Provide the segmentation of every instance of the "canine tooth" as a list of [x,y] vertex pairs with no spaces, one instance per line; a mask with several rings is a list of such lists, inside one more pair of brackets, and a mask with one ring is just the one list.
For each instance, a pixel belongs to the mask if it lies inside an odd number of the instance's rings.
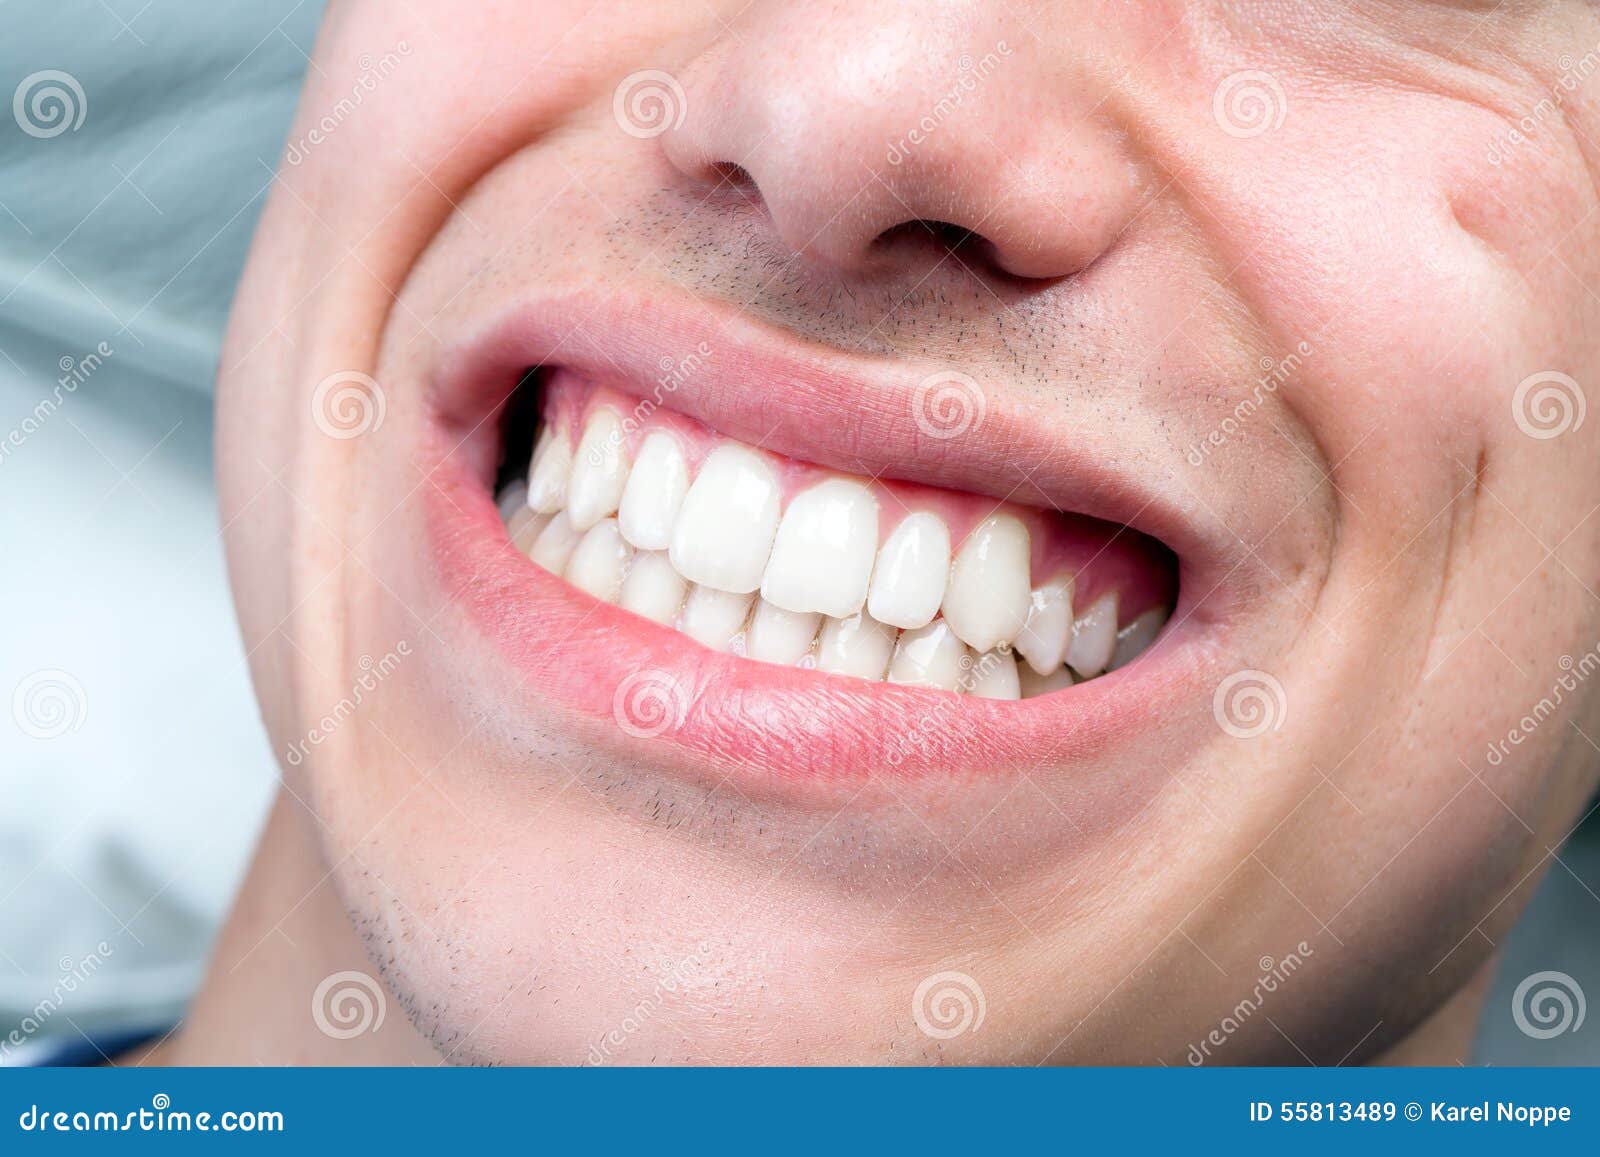
[[996,649],[975,658],[968,680],[967,693],[974,696],[1002,700],[1015,700],[1021,698],[1018,666],[1010,651]]
[[1112,655],[1116,640],[1117,607],[1118,599],[1116,592],[1109,592],[1095,601],[1084,614],[1075,620],[1066,658],[1067,665],[1081,678],[1091,678],[1103,672]]
[[1073,621],[1072,608],[1073,581],[1070,577],[1049,582],[1031,592],[1029,612],[1023,628],[1015,640],[1015,648],[1038,675],[1046,675],[1062,666],[1070,641]]
[[782,608],[761,597],[756,604],[746,636],[746,655],[750,658],[777,664],[793,665],[809,653],[816,636],[821,616],[815,612],[796,613]]
[[629,463],[623,447],[623,432],[620,419],[615,412],[601,407],[591,415],[578,446],[569,483],[567,510],[575,528],[583,532],[617,511],[629,473]]
[[1143,613],[1117,632],[1117,640],[1107,670],[1116,670],[1136,657],[1154,641],[1167,620],[1168,614],[1164,609],[1156,608]]
[[525,555],[530,553],[534,544],[551,517],[536,513],[524,505],[512,513],[506,524],[508,535],[514,546]]
[[641,447],[623,491],[618,516],[619,528],[624,538],[640,550],[665,551],[671,542],[673,528],[689,484],[688,467],[678,442],[672,435],[658,431],[648,436]]
[[1022,699],[1028,699],[1073,686],[1076,681],[1071,671],[1064,666],[1044,675],[1037,674],[1027,664],[1018,668],[1020,692]]
[[817,668],[822,671],[876,681],[882,681],[893,650],[895,631],[864,613],[843,619],[829,618],[824,621],[817,646]]
[[572,457],[566,433],[547,426],[540,436],[532,456],[528,480],[527,504],[537,513],[554,514],[566,506],[569,478],[572,471]]
[[703,645],[718,651],[726,651],[744,626],[754,595],[749,593],[733,593],[697,584],[690,592],[682,612],[679,629]]
[[556,514],[538,535],[528,553],[533,562],[554,574],[561,574],[579,541],[580,536],[563,510]]
[[567,581],[600,600],[612,603],[619,601],[625,572],[633,549],[620,537],[615,519],[607,518],[598,522],[586,532],[571,555],[565,571]]
[[795,613],[817,612],[844,619],[860,611],[865,601],[877,544],[877,501],[865,487],[853,481],[840,478],[826,480],[792,497],[777,530],[761,588],[763,598],[778,607]]
[[903,519],[890,534],[878,553],[868,599],[868,610],[876,620],[896,627],[914,629],[926,626],[937,614],[944,595],[950,568],[950,534],[943,520],[931,513],[917,512]]
[[689,581],[726,592],[749,595],[760,586],[779,521],[779,490],[771,471],[758,454],[741,446],[726,443],[708,455],[684,499],[673,534],[669,554],[674,567]]
[[673,568],[664,551],[639,551],[635,555],[622,587],[621,605],[626,609],[663,625],[671,626],[677,618],[687,592],[687,583]]
[[951,690],[959,690],[965,669],[963,660],[968,658],[968,649],[942,618],[918,630],[902,632],[891,661],[887,677],[889,682]]
[[1014,640],[1024,624],[1030,609],[1030,542],[1028,528],[1014,516],[1002,514],[987,518],[972,530],[955,558],[942,605],[945,620],[960,639],[980,652]]
[[527,508],[527,484],[521,480],[516,480],[507,484],[496,498],[497,505],[503,523],[508,523],[516,511]]

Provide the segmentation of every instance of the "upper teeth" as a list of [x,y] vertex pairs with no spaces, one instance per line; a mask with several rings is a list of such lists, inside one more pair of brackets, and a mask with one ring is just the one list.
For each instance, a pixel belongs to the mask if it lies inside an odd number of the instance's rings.
[[[1032,588],[1032,546],[1027,523],[1003,510],[978,522],[952,556],[951,530],[939,515],[927,510],[904,512],[880,543],[880,502],[869,482],[835,475],[799,491],[784,504],[778,475],[768,457],[736,442],[721,441],[693,472],[678,437],[666,430],[651,431],[630,458],[622,422],[612,409],[593,406],[574,453],[566,429],[548,428],[538,440],[526,483],[514,483],[501,497],[501,513],[513,538],[534,562],[594,596],[686,633],[706,646],[774,663],[812,665],[824,671],[1009,699],[1041,694],[1122,665],[1148,646],[1165,622],[1165,611],[1147,611],[1118,632],[1116,592],[1106,593],[1075,618],[1071,574],[1053,574]],[[1027,663],[1019,669],[1012,647]]]

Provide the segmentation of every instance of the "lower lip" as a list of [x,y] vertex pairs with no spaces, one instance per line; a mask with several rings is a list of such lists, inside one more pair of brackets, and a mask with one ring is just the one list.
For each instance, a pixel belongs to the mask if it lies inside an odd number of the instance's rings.
[[[590,597],[531,563],[509,543],[489,490],[490,454],[467,452],[442,424],[431,425],[426,454],[434,485],[421,489],[427,532],[445,597],[466,615],[473,629],[519,678],[519,693],[533,717],[554,708],[593,745],[691,778],[711,772],[747,779],[750,785],[853,785],[881,775],[900,780],[993,778],[1040,773],[1100,757],[1119,744],[1139,736],[1195,695],[1200,680],[1198,624],[1186,614],[1186,590],[1170,628],[1131,665],[1061,693],[1020,701],[995,701],[766,664],[707,650],[681,634]],[[1103,794],[1112,813],[1143,804],[1125,784],[1099,775],[1084,789]]]

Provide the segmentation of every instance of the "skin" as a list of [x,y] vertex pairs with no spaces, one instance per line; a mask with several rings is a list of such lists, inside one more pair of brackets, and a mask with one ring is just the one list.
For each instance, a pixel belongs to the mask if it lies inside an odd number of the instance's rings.
[[[412,653],[308,759],[285,762],[283,792],[193,1015],[156,1056],[181,1062],[604,1062],[1185,1063],[1277,963],[1295,956],[1295,973],[1204,1053],[1209,1064],[1461,1059],[1495,950],[1596,790],[1595,679],[1583,679],[1502,759],[1488,755],[1600,638],[1594,487],[1600,422],[1533,438],[1513,414],[1517,384],[1545,370],[1593,383],[1600,330],[1600,80],[1561,89],[1563,63],[1600,59],[1600,10],[1570,3],[792,4],[334,5],[320,40],[294,140],[330,113],[372,58],[408,45],[393,74],[278,177],[234,311],[219,387],[218,463],[232,580],[266,726],[285,753],[349,692],[363,656]],[[1184,708],[1035,774],[876,779],[835,791],[765,793],[712,767],[696,778],[543,702],[483,653],[429,566],[415,444],[429,375],[475,320],[525,286],[593,285],[733,304],[754,320],[847,352],[947,360],[986,384],[993,405],[1029,411],[1062,448],[1145,471],[1219,547],[1227,581],[1193,611]],[[335,1040],[306,1013],[319,981],[346,968],[379,978],[388,1012],[382,1028]],[[355,368],[384,384],[385,422],[359,439],[330,439],[311,418],[316,383]],[[643,68],[670,71],[685,96],[683,125],[651,138],[620,132],[611,101],[620,79]],[[985,997],[982,1028],[946,1038],[920,1031],[910,1010],[920,981],[943,970],[965,973]],[[1267,671],[1284,690],[1276,728],[1243,740],[1218,727],[1211,690],[1237,670]],[[1142,806],[1111,818],[1075,811],[1083,783],[1157,783]],[[953,89],[966,57],[984,78],[896,164],[886,151]],[[1267,73],[1265,131],[1214,98],[1228,77]],[[1305,343],[1288,383],[1262,393],[1256,379]],[[1562,102],[1514,141],[1518,121],[1559,89]],[[976,235],[959,246],[917,221],[945,221]]]

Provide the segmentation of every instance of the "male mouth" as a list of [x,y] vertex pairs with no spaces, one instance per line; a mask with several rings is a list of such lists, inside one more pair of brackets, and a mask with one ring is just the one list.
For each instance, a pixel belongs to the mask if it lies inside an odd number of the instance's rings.
[[592,598],[684,635],[692,644],[749,661],[808,670],[823,676],[893,684],[995,700],[1020,700],[1061,693],[1135,661],[1159,636],[1177,599],[1177,560],[1164,545],[1123,525],[980,494],[833,470],[721,434],[693,418],[653,404],[580,370],[551,365],[527,376],[505,418],[497,500],[506,534],[527,560]]

